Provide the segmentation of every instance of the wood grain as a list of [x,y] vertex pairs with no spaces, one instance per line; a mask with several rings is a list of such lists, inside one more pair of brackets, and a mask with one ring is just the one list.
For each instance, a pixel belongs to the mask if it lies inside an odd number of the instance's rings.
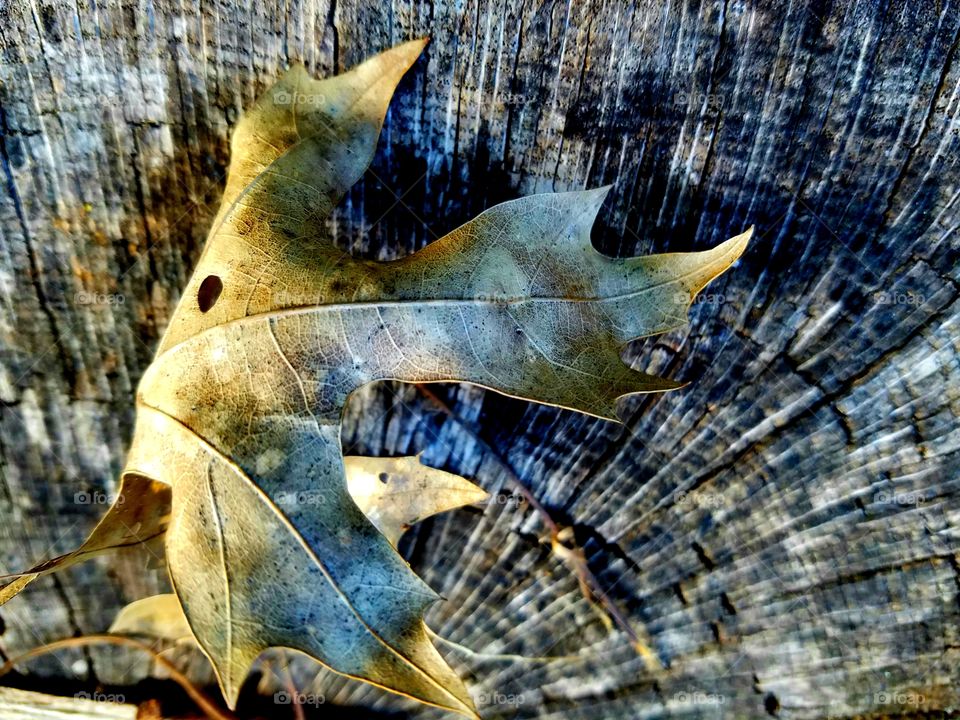
[[[317,75],[343,69],[401,40],[430,35],[429,49],[398,89],[372,170],[341,205],[333,221],[342,246],[367,257],[398,257],[419,248],[495,202],[536,192],[615,185],[593,236],[597,248],[614,255],[706,248],[754,223],[759,230],[744,259],[693,307],[689,328],[639,343],[628,354],[638,369],[692,382],[685,390],[633,402],[625,427],[453,385],[437,388],[452,417],[414,387],[383,384],[361,392],[349,409],[343,442],[350,453],[401,455],[425,450],[424,461],[471,477],[500,498],[479,512],[458,511],[420,525],[402,544],[418,572],[446,598],[427,618],[437,633],[485,655],[583,655],[581,660],[540,663],[449,652],[490,717],[843,717],[956,711],[960,638],[960,303],[959,299],[960,13],[955,3],[863,0],[620,2],[338,0],[334,2],[57,4],[17,0],[0,6],[0,123],[3,181],[0,199],[0,570],[11,572],[77,545],[105,508],[131,434],[133,393],[202,245],[222,188],[230,129],[243,109],[293,61],[303,61]],[[166,587],[156,561],[142,554],[90,564],[41,581],[3,609],[2,651],[9,656],[47,640],[105,629],[122,604]],[[559,524],[571,525],[597,579],[663,665],[653,671],[581,596],[576,577],[546,544],[544,520],[508,485],[504,462]],[[142,659],[93,650],[33,662],[33,672],[132,681],[150,670]],[[434,716],[372,689],[294,665],[303,689],[340,701]]]
[[102,718],[106,720],[134,720],[137,716],[137,706],[123,704],[122,696],[118,701],[115,696],[99,695],[95,696],[66,698],[0,687],[0,720],[94,720]]

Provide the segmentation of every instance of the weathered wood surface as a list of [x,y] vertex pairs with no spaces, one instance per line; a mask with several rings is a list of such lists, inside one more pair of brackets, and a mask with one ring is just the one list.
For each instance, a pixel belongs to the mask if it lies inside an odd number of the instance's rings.
[[10,688],[0,687],[0,720],[135,720],[137,716],[137,706],[124,704],[122,696],[89,693],[78,697],[60,697]]
[[[419,573],[446,598],[428,616],[438,633],[484,654],[583,655],[583,659],[542,664],[450,653],[490,717],[832,717],[949,711],[960,709],[960,492],[960,303],[958,299],[960,11],[954,1],[858,0],[660,2],[372,2],[205,3],[199,9],[164,0],[115,6],[15,1],[0,5],[2,197],[0,204],[0,443],[2,447],[0,562],[7,572],[78,544],[106,505],[131,432],[134,390],[197,255],[217,204],[235,118],[292,61],[321,74],[343,69],[399,41],[428,34],[434,40],[395,98],[373,168],[336,212],[337,237],[355,252],[384,258],[408,253],[497,201],[535,192],[615,184],[595,233],[596,247],[615,255],[704,248],[754,223],[759,230],[745,258],[692,309],[690,328],[643,342],[629,355],[640,368],[692,382],[686,390],[631,403],[625,427],[458,386],[438,389],[456,417],[447,416],[417,388],[381,385],[361,394],[351,408],[343,442],[352,453],[399,454],[426,450],[425,459],[504,493],[481,512],[460,511],[422,525],[403,544]],[[37,583],[1,611],[6,655],[67,635],[104,630],[121,604],[164,588],[162,572],[140,555],[90,564]],[[542,543],[544,522],[526,503],[516,502],[500,457],[560,522],[574,526],[594,574],[663,666],[647,668],[622,632],[606,628],[564,563]],[[147,672],[143,659],[93,650],[31,662],[36,672],[117,680]],[[322,674],[304,688],[327,699],[437,716],[373,689]]]

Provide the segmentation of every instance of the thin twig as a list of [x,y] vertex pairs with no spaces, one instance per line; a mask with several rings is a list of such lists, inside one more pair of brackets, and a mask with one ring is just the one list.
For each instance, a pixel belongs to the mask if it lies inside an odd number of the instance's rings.
[[160,665],[168,671],[172,680],[177,683],[205,714],[212,720],[237,720],[236,716],[228,710],[221,710],[201,691],[170,661],[148,645],[132,638],[117,635],[101,634],[94,634],[56,641],[32,649],[10,659],[0,667],[0,676],[7,674],[18,664],[26,660],[65,648],[78,647],[100,644],[110,644],[134,648],[146,652]]
[[425,626],[428,634],[437,641],[448,646],[456,649],[467,655],[483,660],[501,660],[515,662],[524,662],[545,663],[561,661],[573,661],[586,659],[585,655],[537,656],[528,656],[516,654],[496,654],[479,652],[461,644],[443,637],[439,635],[430,628]]
[[470,435],[472,439],[480,445],[502,470],[508,482],[525,498],[540,517],[549,532],[551,550],[572,568],[577,577],[581,592],[588,603],[595,607],[601,605],[606,618],[611,619],[629,638],[633,647],[651,670],[660,670],[662,666],[657,657],[646,645],[617,606],[604,592],[597,578],[588,567],[582,548],[576,546],[571,529],[562,527],[551,516],[546,508],[525,485],[508,462],[465,421],[456,414],[447,404],[425,385],[418,382],[415,386],[427,400]]
[[[291,700],[292,708],[295,720],[305,720],[305,714],[301,704],[297,701],[299,692],[289,668],[290,658],[288,654],[283,649],[277,648],[277,657],[268,659],[265,664],[277,681],[283,685],[290,696]],[[274,668],[280,665],[280,660],[283,660],[282,675]]]

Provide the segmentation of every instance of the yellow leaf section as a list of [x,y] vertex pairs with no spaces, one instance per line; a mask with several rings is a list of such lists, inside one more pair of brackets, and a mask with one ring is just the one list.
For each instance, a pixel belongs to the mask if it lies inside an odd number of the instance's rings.
[[114,620],[109,629],[110,634],[136,635],[178,643],[191,643],[195,641],[179,600],[174,593],[151,596],[137,600],[123,607]]
[[344,458],[349,493],[360,509],[392,544],[396,547],[403,532],[412,525],[434,514],[483,501],[489,497],[485,491],[458,475],[433,468],[421,463],[419,456],[391,458],[348,456]]
[[164,534],[170,510],[170,488],[166,485],[135,474],[128,474],[122,479],[120,489],[112,506],[80,547],[71,552],[42,562],[22,573],[5,576],[14,579],[0,590],[0,606],[20,592],[36,578],[71,566],[106,552],[151,542]]

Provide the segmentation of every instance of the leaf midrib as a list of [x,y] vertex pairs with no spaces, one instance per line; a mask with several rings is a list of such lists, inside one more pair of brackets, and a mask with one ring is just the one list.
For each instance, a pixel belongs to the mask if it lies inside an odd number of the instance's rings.
[[612,302],[629,298],[678,282],[696,273],[700,269],[631,292],[608,296],[582,297],[556,296],[533,296],[514,298],[503,300],[471,298],[457,298],[370,300],[293,306],[246,315],[215,324],[187,337],[164,349],[163,354],[170,352],[182,345],[216,329],[226,328],[245,323],[324,312],[341,312],[356,310],[414,306],[427,307],[470,307],[482,306],[507,307],[527,303],[565,303],[578,304]]
[[[353,613],[357,620],[370,636],[405,663],[417,671],[444,694],[453,700],[452,707],[462,707],[463,703],[458,697],[440,683],[428,672],[385,640],[364,620],[340,587],[334,580],[327,568],[289,519],[272,500],[235,461],[183,421],[160,408],[138,399],[137,406],[147,412],[155,412],[175,422],[189,433],[205,448],[221,460],[239,477],[249,484],[263,501],[278,517],[316,565],[348,609]],[[231,614],[230,623],[233,619]]]

